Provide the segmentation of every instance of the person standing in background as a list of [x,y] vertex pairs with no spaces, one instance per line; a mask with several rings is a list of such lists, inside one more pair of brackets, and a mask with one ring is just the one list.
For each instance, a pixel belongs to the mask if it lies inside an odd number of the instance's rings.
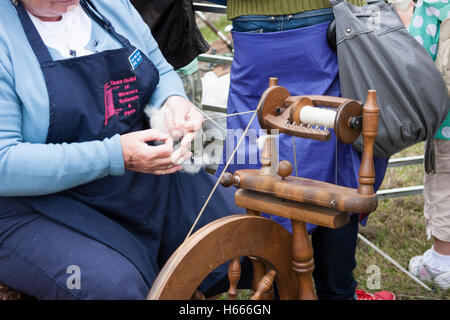
[[[427,141],[425,155],[424,194],[425,205],[424,212],[428,239],[433,238],[433,246],[422,255],[413,257],[409,263],[409,270],[419,278],[426,281],[431,281],[443,289],[450,289],[450,117],[447,116],[434,138]],[[443,1],[419,0],[415,6],[414,11],[410,10],[407,25],[410,33],[428,52],[442,74],[447,85],[447,89],[450,90],[450,70],[448,70],[450,41],[450,4]]]
[[[341,96],[337,59],[337,54],[327,45],[327,28],[334,15],[329,0],[218,0],[213,2],[227,6],[227,16],[232,22],[235,53],[231,71],[231,82],[227,110],[228,114],[242,113],[242,115],[227,118],[227,129],[242,129],[247,126],[252,116],[248,111],[254,110],[271,77],[278,77],[280,85],[285,87],[292,95],[324,95]],[[372,294],[356,289],[357,283],[352,273],[356,265],[355,255],[360,217],[357,213],[350,216],[350,223],[338,229],[310,226],[309,230],[312,234],[315,267],[313,275],[318,300],[391,300],[396,298],[392,292],[383,291]],[[295,144],[290,136],[279,134],[279,158],[300,164],[298,176],[354,188],[358,186],[357,180],[360,161],[360,155],[352,146],[338,142],[334,135],[330,141],[325,142],[295,137]],[[388,159],[375,157],[376,180],[375,188],[379,188],[384,176]],[[227,137],[227,144],[224,149],[224,158],[215,175],[221,174],[226,162],[227,149],[233,150],[239,137]],[[258,164],[237,164],[234,160],[226,171],[232,171],[249,168],[254,169],[260,168]],[[267,216],[291,231],[291,225],[289,219],[273,216]],[[250,146],[245,151],[247,159],[257,159],[257,147]],[[255,120],[249,128],[254,132],[260,132],[260,125]],[[354,5],[366,5],[366,0],[350,0]]]

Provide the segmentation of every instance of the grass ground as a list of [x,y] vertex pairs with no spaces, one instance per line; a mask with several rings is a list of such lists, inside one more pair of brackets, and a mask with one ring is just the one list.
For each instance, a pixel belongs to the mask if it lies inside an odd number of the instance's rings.
[[[221,17],[212,22],[216,28],[226,35],[229,33],[225,32],[225,28],[232,23],[231,22],[231,21],[227,19],[225,15],[221,15]],[[219,38],[211,29],[206,26],[205,26],[201,28],[201,32],[203,36],[208,43],[211,43],[218,40]]]
[[[395,260],[407,270],[409,261],[413,256],[420,255],[432,246],[432,242],[426,239],[425,222],[423,215],[423,208],[424,202],[423,195],[412,196],[381,200],[377,210],[370,216],[368,226],[360,228],[360,233],[371,242]],[[359,288],[369,291],[375,291],[367,289],[373,284],[370,277],[372,273],[369,267],[373,265],[378,266],[381,272],[380,290],[388,290],[394,292],[398,299],[433,299],[437,300],[450,299],[450,290],[445,291],[438,288],[433,288],[431,283],[426,284],[434,289],[432,293],[423,288],[363,242],[359,240],[356,254],[357,264],[355,271],[355,277],[359,283]],[[404,167],[388,168],[381,189],[386,189],[418,185],[423,184],[423,165],[414,165]],[[401,157],[423,154],[423,143],[411,147],[394,156]]]

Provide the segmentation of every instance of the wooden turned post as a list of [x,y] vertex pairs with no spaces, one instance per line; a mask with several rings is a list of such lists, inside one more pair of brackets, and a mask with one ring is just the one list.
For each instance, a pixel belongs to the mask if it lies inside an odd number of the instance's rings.
[[231,300],[235,300],[238,293],[237,288],[241,275],[241,268],[240,261],[239,257],[232,259],[229,265],[228,270],[228,274],[229,284],[230,284],[228,292],[229,298]]
[[374,194],[375,172],[373,157],[373,151],[374,143],[378,133],[379,115],[380,111],[377,103],[375,90],[369,90],[366,103],[363,109],[363,121],[362,125],[363,147],[363,152],[358,181],[359,180],[358,193],[365,195],[370,195]]
[[276,77],[270,77],[269,80],[269,87],[277,86],[278,84],[278,78]]
[[311,242],[308,236],[305,222],[295,220],[291,220],[293,233],[292,236],[292,261],[293,269],[297,276],[298,284],[298,289],[297,300],[317,300],[313,284],[312,273],[314,269],[313,251]]
[[[271,134],[270,130],[268,130],[267,135],[265,139],[265,143],[261,155],[261,162],[262,166],[260,171],[262,175],[268,175],[273,176],[277,174],[278,166],[278,157],[276,145],[275,136]],[[269,80],[269,87],[273,87],[278,85],[278,78],[272,76]]]
[[262,175],[266,175],[273,176],[277,175],[278,167],[278,157],[276,145],[275,136],[268,134],[265,139],[265,143],[262,151],[261,158],[261,162],[262,166],[260,171]]

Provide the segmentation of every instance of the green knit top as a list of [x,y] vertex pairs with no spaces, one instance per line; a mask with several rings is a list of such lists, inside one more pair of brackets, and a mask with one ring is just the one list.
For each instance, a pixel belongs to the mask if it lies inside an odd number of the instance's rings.
[[[331,7],[331,6],[328,0],[227,0],[227,16],[230,20],[236,17],[244,15],[280,15],[293,14],[301,12],[327,8]],[[367,2],[364,0],[347,0],[356,5],[363,5]]]

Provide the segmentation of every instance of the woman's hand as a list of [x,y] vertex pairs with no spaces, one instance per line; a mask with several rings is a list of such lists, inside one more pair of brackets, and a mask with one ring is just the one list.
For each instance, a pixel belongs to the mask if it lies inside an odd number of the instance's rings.
[[[147,130],[139,131],[126,134],[120,136],[125,166],[127,170],[158,175],[170,174],[178,171],[183,168],[178,164],[191,157],[193,153],[187,152],[174,158],[173,155],[173,140],[169,135],[160,131],[153,129],[149,129]],[[148,146],[147,141],[163,141],[164,144],[153,146]]]
[[169,133],[174,140],[183,137],[182,141],[185,145],[189,145],[197,135],[202,127],[204,121],[204,117],[197,107],[188,100],[180,96],[171,96],[166,100],[161,109],[164,112],[166,124]]

